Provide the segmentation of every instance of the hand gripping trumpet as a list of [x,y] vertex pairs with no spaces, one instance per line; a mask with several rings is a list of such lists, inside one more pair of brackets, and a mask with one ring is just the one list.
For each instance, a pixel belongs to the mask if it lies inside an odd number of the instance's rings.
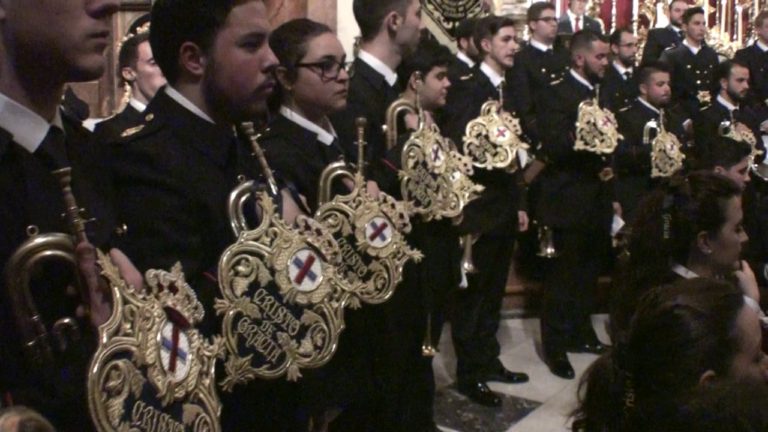
[[[51,342],[43,318],[38,310],[30,288],[30,279],[33,269],[38,263],[50,259],[64,260],[75,266],[76,284],[86,311],[89,304],[89,293],[77,270],[75,251],[76,244],[87,240],[85,229],[86,220],[82,216],[83,210],[78,205],[71,189],[71,168],[65,167],[52,172],[61,186],[65,207],[65,216],[71,234],[57,233],[39,234],[36,226],[28,227],[29,238],[18,247],[7,263],[5,271],[6,287],[27,359],[37,365],[51,367],[55,364]],[[64,351],[68,344],[67,332],[74,340],[81,336],[76,320],[71,317],[64,317],[53,323],[52,330],[59,350]]]
[[[675,135],[665,130],[664,122],[664,111],[662,108],[658,121],[653,119],[646,123],[643,129],[643,145],[651,145],[651,178],[666,178],[671,176],[682,168],[685,157],[681,150],[681,144]],[[651,139],[652,132],[656,134],[655,138]]]

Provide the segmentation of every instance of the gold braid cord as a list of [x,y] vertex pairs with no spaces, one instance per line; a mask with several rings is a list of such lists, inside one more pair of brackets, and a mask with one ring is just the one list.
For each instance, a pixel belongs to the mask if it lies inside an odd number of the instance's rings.
[[591,152],[600,155],[609,155],[613,153],[621,136],[618,132],[617,126],[617,122],[612,112],[606,109],[600,108],[596,98],[583,101],[579,105],[576,126],[576,138],[574,150]]
[[316,220],[323,224],[339,244],[343,258],[339,265],[339,271],[348,282],[351,308],[357,308],[363,303],[376,304],[384,302],[390,298],[402,278],[403,265],[410,260],[420,261],[423,256],[420,251],[413,249],[406,243],[404,234],[411,232],[411,225],[405,203],[395,199],[384,193],[379,193],[377,198],[372,197],[367,191],[362,173],[353,174],[345,168],[342,161],[326,168],[321,178],[321,184],[330,185],[332,179],[341,173],[346,177],[354,179],[354,186],[352,192],[346,195],[337,195],[320,206],[314,216]]
[[422,123],[417,131],[413,133],[405,144],[402,151],[402,168],[399,172],[403,199],[409,203],[412,211],[427,221],[458,217],[468,203],[477,198],[485,187],[476,184],[469,178],[473,173],[472,160],[453,149],[450,141],[441,135],[437,125],[426,126]]
[[[342,259],[340,248],[327,229],[314,220],[302,215],[297,217],[295,226],[289,226],[279,215],[275,204],[268,193],[256,189],[253,181],[241,183],[230,195],[230,216],[238,240],[220,256],[218,275],[222,298],[216,300],[215,311],[223,317],[222,332],[227,356],[224,366],[225,378],[220,382],[225,391],[231,391],[235,385],[257,379],[285,377],[292,382],[301,378],[301,369],[318,367],[329,361],[336,349],[339,335],[344,326],[343,313],[351,289],[337,271]],[[245,203],[255,196],[260,212],[260,224],[255,228],[248,227],[243,218]]]
[[171,271],[149,270],[145,275],[147,287],[143,290],[129,285],[121,278],[118,270],[108,257],[99,251],[99,264],[111,287],[113,310],[111,317],[99,330],[99,345],[91,363],[88,380],[88,399],[91,416],[97,430],[127,432],[141,430],[179,430],[201,432],[220,432],[219,419],[221,408],[215,385],[215,361],[222,351],[222,341],[218,336],[211,342],[204,339],[195,327],[203,318],[203,308],[190,287],[185,281],[180,264],[176,264]]
[[528,149],[529,147],[521,138],[522,131],[519,120],[501,109],[501,104],[497,101],[488,101],[482,106],[480,116],[467,123],[463,140],[463,153],[471,158],[475,167],[487,169],[505,169],[514,172],[518,167],[516,153],[521,149]]

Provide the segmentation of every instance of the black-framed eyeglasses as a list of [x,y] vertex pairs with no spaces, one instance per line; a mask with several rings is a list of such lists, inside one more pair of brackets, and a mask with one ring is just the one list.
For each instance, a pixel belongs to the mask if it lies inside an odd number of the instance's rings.
[[321,79],[328,81],[337,80],[342,70],[348,71],[352,63],[344,60],[340,61],[331,58],[320,61],[308,63],[296,63],[294,67],[305,67],[318,73]]

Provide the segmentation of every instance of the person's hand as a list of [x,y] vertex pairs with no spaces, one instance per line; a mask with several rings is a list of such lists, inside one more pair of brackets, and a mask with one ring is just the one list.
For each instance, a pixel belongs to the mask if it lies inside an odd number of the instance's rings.
[[[294,201],[293,197],[289,191],[285,189],[281,190],[282,202],[282,212],[281,217],[289,226],[294,224],[295,221],[298,216],[304,214],[298,204]],[[304,206],[307,205],[304,196],[299,196]]]
[[[87,240],[79,243],[75,249],[75,253],[79,271],[86,288],[88,305],[90,312],[90,320],[92,325],[97,328],[108,321],[112,313],[112,298],[110,288],[106,279],[101,276],[97,260],[96,248]],[[110,258],[119,271],[122,278],[129,284],[138,289],[143,289],[143,278],[141,274],[126,256],[119,249],[112,249],[109,254]]]
[[623,210],[621,205],[619,202],[614,201],[612,204],[613,211],[616,216],[621,217],[623,216]]
[[529,218],[526,211],[518,211],[518,231],[521,232],[525,232],[528,230],[529,226]]
[[372,180],[368,180],[366,183],[366,187],[367,193],[373,198],[377,200],[381,192],[376,182]]
[[418,129],[419,119],[417,114],[413,113],[407,113],[404,117],[404,123],[405,127],[409,130],[414,131]]
[[755,300],[759,305],[760,299],[760,295],[757,281],[754,273],[749,265],[746,261],[742,260],[739,262],[740,266],[734,273],[737,279],[739,288],[740,288],[743,294]]

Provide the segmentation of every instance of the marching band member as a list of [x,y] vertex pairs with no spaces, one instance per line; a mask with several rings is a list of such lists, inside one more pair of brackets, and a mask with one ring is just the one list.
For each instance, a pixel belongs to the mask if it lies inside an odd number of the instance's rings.
[[634,70],[637,51],[637,37],[633,35],[631,29],[624,28],[613,31],[609,40],[612,61],[601,84],[600,98],[601,104],[613,112],[617,112],[621,109],[627,107],[637,97],[638,88]]
[[571,69],[564,79],[551,89],[544,100],[550,110],[538,113],[543,145],[540,158],[546,165],[541,179],[542,187],[537,209],[539,221],[553,229],[556,248],[561,252],[545,277],[541,328],[544,359],[552,372],[562,378],[573,379],[574,372],[565,352],[602,352],[604,347],[597,338],[591,323],[592,304],[603,257],[607,255],[611,222],[614,213],[620,214],[619,203],[612,203],[613,174],[610,168],[610,160],[590,152],[574,150],[576,122],[580,103],[595,97],[595,87],[604,75],[608,64],[608,44],[603,37],[590,31],[583,31],[574,35],[571,41]]
[[468,18],[461,21],[456,29],[456,36],[457,52],[448,69],[448,77],[453,82],[457,82],[462,77],[471,73],[477,61],[478,54],[478,50],[474,43],[473,39],[474,27],[477,21],[477,18]]
[[[53,334],[59,318],[73,317],[80,306],[77,290],[72,293],[73,273],[60,263],[46,262],[26,271],[32,272],[29,287],[14,286],[4,277],[0,282],[0,406],[25,405],[40,412],[60,431],[87,431],[93,428],[85,419],[89,418],[85,385],[90,357],[95,349],[97,327],[107,321],[111,313],[106,284],[99,277],[94,246],[107,246],[114,225],[109,205],[109,196],[91,146],[90,135],[75,119],[59,107],[66,83],[98,79],[105,70],[104,51],[109,44],[111,16],[118,10],[118,2],[109,0],[77,0],[33,6],[27,1],[11,0],[0,3],[0,196],[4,197],[0,211],[0,266],[6,275],[12,270],[8,265],[32,231],[38,231],[40,240],[51,233],[74,233],[60,214],[66,211],[62,197],[62,186],[51,171],[71,167],[73,195],[95,221],[85,225],[85,240],[76,240],[73,257],[84,284],[80,293],[90,310],[88,319],[80,313],[76,320],[82,337],[61,340]],[[23,331],[16,316],[26,306],[12,303],[12,291],[28,289],[42,317],[45,332],[32,340],[23,340]],[[113,251],[112,258],[132,284],[140,287],[141,277],[121,253]],[[46,355],[44,345],[52,350]]]
[[[476,169],[472,180],[486,187],[480,197],[465,207],[461,230],[479,236],[473,248],[473,260],[478,273],[467,275],[469,287],[457,294],[452,321],[452,334],[457,357],[457,383],[459,391],[478,403],[488,406],[501,406],[501,399],[487,387],[487,381],[500,381],[510,383],[528,382],[528,375],[510,371],[499,361],[500,347],[496,335],[499,324],[501,306],[514,247],[515,233],[528,230],[527,213],[519,208],[518,201],[520,196],[515,175],[501,170]],[[514,22],[507,18],[489,16],[479,20],[476,25],[474,39],[483,59],[468,79],[456,83],[449,92],[441,130],[455,142],[461,143],[467,123],[480,114],[481,106],[490,99],[497,100],[505,72],[513,66],[515,54],[518,50]]]
[[668,7],[668,14],[669,23],[666,27],[660,28],[654,28],[649,30],[642,55],[641,63],[652,62],[658,60],[664,51],[670,48],[673,48],[681,44],[686,37],[682,28],[682,19],[684,12],[688,9],[689,5],[686,0],[670,0]]
[[768,111],[768,11],[762,10],[754,19],[754,30],[756,37],[755,44],[741,49],[736,52],[734,59],[746,65],[750,71],[750,104],[760,108],[760,112],[764,114]]

